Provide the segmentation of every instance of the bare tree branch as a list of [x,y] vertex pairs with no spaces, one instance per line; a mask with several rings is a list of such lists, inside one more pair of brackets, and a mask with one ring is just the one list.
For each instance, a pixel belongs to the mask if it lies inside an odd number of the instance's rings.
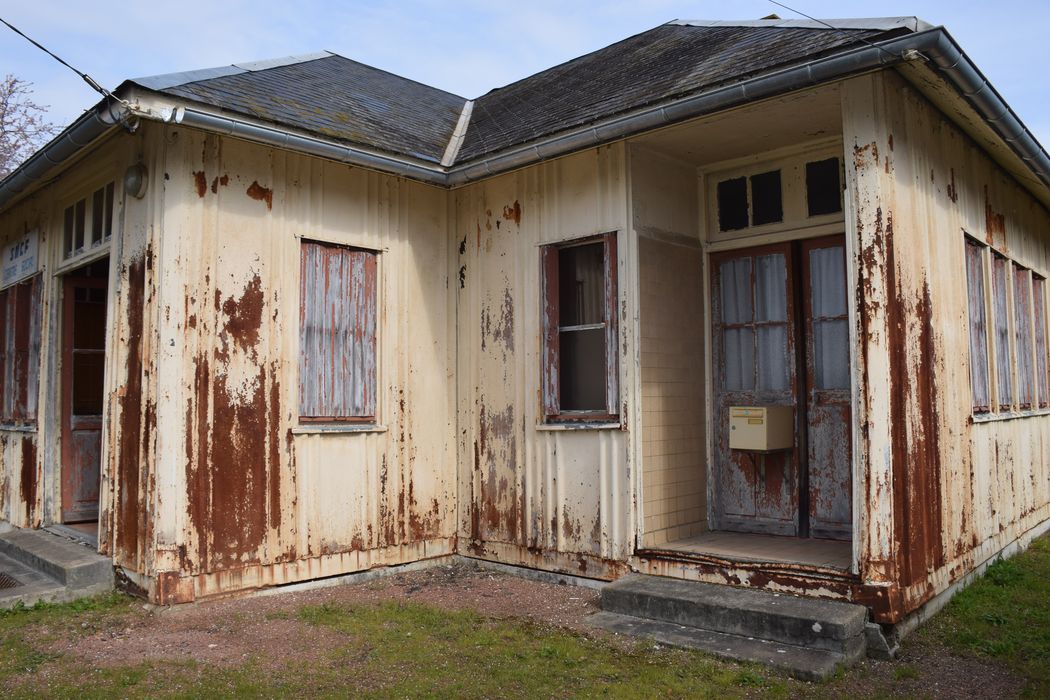
[[59,128],[46,119],[47,107],[39,105],[32,101],[32,84],[8,73],[0,82],[0,179],[5,177],[34,152],[58,132]]

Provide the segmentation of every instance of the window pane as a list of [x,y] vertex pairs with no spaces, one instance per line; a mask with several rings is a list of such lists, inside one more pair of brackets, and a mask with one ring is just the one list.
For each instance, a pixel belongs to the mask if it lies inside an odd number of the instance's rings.
[[96,416],[102,414],[103,406],[103,384],[105,357],[102,351],[73,352],[72,383],[72,414],[80,416]]
[[561,364],[560,381],[560,407],[562,411],[606,411],[605,360],[605,328],[572,331],[561,331],[560,336]]
[[777,254],[756,257],[755,292],[755,303],[756,309],[755,318],[756,322],[779,321],[787,321],[786,292],[786,263],[784,254]]
[[1018,389],[1018,402],[1020,406],[1030,408],[1034,400],[1033,352],[1031,321],[1031,309],[1029,279],[1030,275],[1027,269],[1014,265],[1015,338],[1015,346],[1017,361]]
[[94,192],[92,199],[92,214],[91,218],[92,222],[90,236],[90,242],[94,244],[102,241],[105,203],[105,191],[103,187]]
[[1035,364],[1037,399],[1039,407],[1047,406],[1049,397],[1048,395],[1047,356],[1047,335],[1045,311],[1045,280],[1033,274],[1033,304],[1035,347]]
[[727,328],[723,330],[724,346],[725,384],[726,389],[731,391],[750,390],[754,388],[755,381],[754,370],[755,345],[754,340],[754,330],[750,328]]
[[304,242],[302,246],[300,358],[300,414],[307,417],[330,418],[373,418],[375,411],[375,378],[376,270],[374,253],[331,245]]
[[722,323],[727,324],[749,323],[753,321],[752,306],[751,266],[752,260],[746,257],[726,261],[720,264],[720,291],[722,298]]
[[604,286],[604,245],[600,242],[590,244],[559,249],[559,289],[560,327],[602,323],[605,321]]
[[84,248],[85,242],[85,228],[86,206],[86,200],[80,199],[75,205],[74,240],[74,250],[78,251]]
[[996,356],[998,397],[1000,407],[1007,410],[1012,407],[1014,396],[1012,373],[1011,345],[1009,330],[1009,312],[1008,295],[1009,275],[1007,258],[997,255],[993,255],[992,286],[994,317],[994,333],[997,357]]
[[813,318],[823,318],[843,316],[847,315],[846,294],[846,273],[843,246],[829,247],[810,250],[811,304]]
[[112,231],[113,210],[114,198],[114,183],[110,182],[105,189],[105,203],[103,225],[103,237],[106,239],[110,238]]
[[787,350],[787,325],[776,325],[758,327],[758,365],[757,369],[759,390],[785,390],[789,388],[790,361]]
[[750,179],[752,198],[752,225],[756,226],[783,221],[781,181],[780,170],[753,175]]
[[990,407],[990,402],[988,373],[987,330],[985,298],[986,300],[983,260],[983,247],[967,240],[966,250],[967,260],[968,308],[970,339],[970,368],[972,392],[972,404],[975,411],[987,411]]
[[730,231],[744,229],[749,226],[747,191],[747,183],[746,178],[741,177],[719,182],[717,186],[717,192],[719,227],[721,231]]
[[811,217],[825,214],[836,213],[842,210],[840,174],[838,158],[831,158],[825,160],[807,163],[806,168],[806,180],[808,213]]
[[844,389],[849,387],[848,325],[846,319],[813,321],[814,345],[814,369],[816,389]]

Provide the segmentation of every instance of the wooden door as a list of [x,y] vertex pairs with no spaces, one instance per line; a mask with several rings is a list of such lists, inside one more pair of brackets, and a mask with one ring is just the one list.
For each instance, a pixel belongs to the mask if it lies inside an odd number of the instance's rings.
[[849,540],[852,530],[851,424],[849,344],[845,248],[843,236],[832,237],[803,241],[801,245],[804,311],[807,448],[806,490],[810,536]]
[[63,293],[62,360],[62,522],[80,522],[98,519],[105,350],[106,310],[106,278],[78,276],[74,274],[64,278]]
[[734,406],[757,406],[780,405],[797,406],[795,292],[791,244],[782,244],[712,255],[712,339],[714,394],[713,436],[714,446],[712,523],[715,529],[785,535],[799,535],[799,467],[800,442],[797,437],[793,449],[761,455],[729,449],[729,407]]

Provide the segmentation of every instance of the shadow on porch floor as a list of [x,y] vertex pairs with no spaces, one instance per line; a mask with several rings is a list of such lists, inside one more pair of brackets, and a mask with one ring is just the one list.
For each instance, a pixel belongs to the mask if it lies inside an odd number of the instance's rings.
[[848,570],[851,564],[852,546],[850,541],[844,541],[731,532],[713,531],[693,537],[666,543],[658,548],[663,551],[676,551],[717,556],[730,559],[792,563]]

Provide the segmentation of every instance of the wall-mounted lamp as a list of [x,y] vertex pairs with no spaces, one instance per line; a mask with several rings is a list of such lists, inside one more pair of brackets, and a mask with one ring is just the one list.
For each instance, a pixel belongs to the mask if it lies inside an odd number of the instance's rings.
[[140,162],[129,167],[126,171],[123,180],[125,193],[136,198],[141,199],[145,194],[148,183],[148,174],[146,166]]

